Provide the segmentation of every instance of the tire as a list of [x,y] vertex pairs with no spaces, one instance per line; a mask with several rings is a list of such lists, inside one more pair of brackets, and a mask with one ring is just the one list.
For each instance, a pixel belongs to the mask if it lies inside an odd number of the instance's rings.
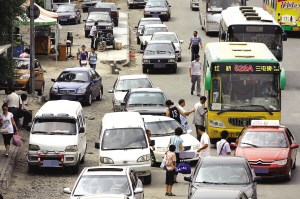
[[144,176],[144,184],[146,185],[150,185],[152,181],[151,172],[150,175],[146,176]]
[[32,174],[36,173],[39,168],[38,167],[38,166],[29,165],[28,163],[28,173],[32,173]]
[[105,44],[101,44],[101,42],[99,42],[97,46],[97,50],[100,52],[101,52],[105,51],[106,47],[106,45]]
[[41,89],[38,90],[38,96],[42,96],[44,93],[44,85],[42,85]]
[[156,160],[155,156],[152,150],[150,151],[151,163],[151,167],[155,167],[159,164],[156,162]]
[[113,50],[117,49],[116,48],[116,44],[114,40],[113,43],[112,47],[113,45]]
[[115,21],[114,25],[117,27],[118,27],[118,25],[119,21],[117,21],[119,20]]
[[295,161],[292,167],[293,170],[296,169],[296,158]]
[[85,38],[89,38],[89,31],[85,31]]
[[143,67],[142,71],[143,73],[147,73],[147,68]]
[[100,101],[101,99],[102,101],[103,94],[102,96],[103,92],[103,88],[102,86],[99,90],[99,94],[96,98],[96,100]]
[[140,45],[140,40],[138,36],[137,39],[137,45]]
[[72,174],[78,174],[79,170],[79,160],[76,165],[71,167],[70,169]]
[[176,73],[177,71],[177,67],[176,67],[172,69],[171,70],[172,73]]
[[132,5],[128,4],[128,9],[132,9]]
[[87,148],[87,144],[86,143],[86,148],[83,156],[81,160],[80,159],[80,164],[83,164],[85,161],[85,157]]
[[178,62],[181,62],[182,60],[181,56],[179,59],[178,57]]
[[92,95],[90,92],[89,95],[87,97],[86,101],[86,105],[91,106],[92,102]]
[[144,49],[144,45],[142,44],[140,44],[140,50],[143,51]]
[[288,181],[290,181],[292,178],[292,166],[289,171],[287,176],[285,176],[285,180]]

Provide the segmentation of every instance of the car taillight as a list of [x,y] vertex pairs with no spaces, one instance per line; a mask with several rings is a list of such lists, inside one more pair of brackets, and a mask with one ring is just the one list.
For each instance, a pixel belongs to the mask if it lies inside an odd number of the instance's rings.
[[111,16],[115,16],[113,17],[117,16],[117,12],[113,12],[112,11]]

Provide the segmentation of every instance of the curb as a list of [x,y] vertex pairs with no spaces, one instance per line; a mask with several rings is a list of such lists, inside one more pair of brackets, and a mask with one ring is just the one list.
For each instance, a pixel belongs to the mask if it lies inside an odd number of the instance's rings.
[[8,188],[10,184],[11,178],[16,165],[17,158],[21,147],[14,147],[13,153],[12,151],[10,158],[9,158],[6,162],[4,167],[0,175],[0,189],[4,189],[4,190],[8,189]]

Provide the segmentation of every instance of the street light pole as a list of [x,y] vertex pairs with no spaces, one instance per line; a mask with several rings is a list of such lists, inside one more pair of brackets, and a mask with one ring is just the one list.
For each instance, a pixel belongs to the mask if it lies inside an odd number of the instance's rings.
[[33,97],[35,94],[35,58],[35,36],[34,19],[34,0],[30,0],[30,82],[29,89],[30,93],[28,94],[32,94]]

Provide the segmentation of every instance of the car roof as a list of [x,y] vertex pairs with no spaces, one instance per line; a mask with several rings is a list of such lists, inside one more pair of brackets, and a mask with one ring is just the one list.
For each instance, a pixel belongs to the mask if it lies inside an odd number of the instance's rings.
[[130,79],[142,79],[146,78],[149,79],[147,75],[142,75],[144,74],[138,75],[140,74],[136,75],[125,75],[119,76],[120,81],[121,80]]
[[163,116],[151,115],[142,115],[142,116],[144,120],[144,122],[150,122],[165,121],[174,121],[176,120],[170,117]]
[[160,28],[163,27],[167,28],[168,27],[164,24],[147,24],[143,27],[145,28],[158,27]]
[[161,21],[161,19],[159,18],[155,18],[149,17],[147,18],[141,18],[140,21]]
[[155,45],[155,43],[164,44],[170,44],[173,42],[169,40],[151,40],[147,43],[150,44],[154,43]]
[[104,130],[108,129],[127,128],[144,128],[144,123],[141,116],[138,112],[110,112],[112,113],[107,113],[103,116],[102,121],[102,129]]
[[220,156],[210,156],[202,158],[202,163],[207,164],[221,165],[228,164],[244,164],[248,161],[243,157],[236,157]]
[[265,131],[272,131],[276,132],[280,131],[280,132],[285,130],[286,128],[287,127],[281,125],[279,126],[249,126],[244,130],[247,131],[252,131],[256,132]]
[[134,88],[129,91],[133,92],[161,92],[163,91],[159,88]]
[[80,199],[127,199],[128,197],[126,195],[122,194],[99,194],[95,195],[85,196],[80,196]]
[[82,175],[115,175],[127,175],[127,174],[129,167],[121,166],[96,166],[94,167],[86,167],[84,170]]
[[77,67],[73,68],[67,68],[62,71],[87,71],[87,72],[91,70],[90,68],[84,67]]
[[49,101],[44,104],[38,111],[36,114],[36,117],[49,116],[47,117],[62,116],[70,116],[76,118],[77,118],[77,115],[78,111],[82,109],[82,107],[80,103],[76,101],[62,100],[55,100],[53,101]]

